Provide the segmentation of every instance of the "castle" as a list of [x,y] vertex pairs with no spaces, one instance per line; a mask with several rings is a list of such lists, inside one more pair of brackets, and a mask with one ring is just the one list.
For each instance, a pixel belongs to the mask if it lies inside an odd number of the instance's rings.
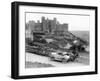
[[33,21],[33,20],[28,22],[27,24],[26,22],[26,31],[31,32],[29,33],[34,32],[42,32],[50,34],[63,34],[67,32],[68,30],[68,24],[66,23],[60,24],[58,20],[57,22],[57,18],[53,18],[52,20],[44,17],[42,15],[41,19],[41,23],[38,19],[37,22]]

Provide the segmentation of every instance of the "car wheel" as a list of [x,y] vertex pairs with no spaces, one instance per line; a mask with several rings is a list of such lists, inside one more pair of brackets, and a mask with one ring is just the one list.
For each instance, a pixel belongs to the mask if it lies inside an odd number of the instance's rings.
[[54,57],[49,58],[52,60],[54,60]]
[[75,58],[74,58],[70,61],[74,62],[75,60]]
[[66,59],[62,59],[62,62],[65,63],[67,62]]

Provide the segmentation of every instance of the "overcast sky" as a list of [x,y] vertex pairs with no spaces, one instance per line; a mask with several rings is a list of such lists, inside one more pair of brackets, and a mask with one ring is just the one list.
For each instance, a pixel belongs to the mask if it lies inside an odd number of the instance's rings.
[[36,22],[38,20],[40,20],[41,23],[41,17],[44,16],[46,18],[50,19],[57,18],[57,21],[60,21],[58,22],[62,24],[63,23],[68,23],[69,27],[67,28],[71,31],[78,31],[76,30],[85,31],[89,31],[89,26],[90,22],[89,24],[90,18],[90,17],[86,15],[87,16],[83,15],[85,16],[81,15],[72,15],[68,14],[64,15],[60,14],[51,14],[37,13],[26,13],[26,22],[28,22],[34,20]]

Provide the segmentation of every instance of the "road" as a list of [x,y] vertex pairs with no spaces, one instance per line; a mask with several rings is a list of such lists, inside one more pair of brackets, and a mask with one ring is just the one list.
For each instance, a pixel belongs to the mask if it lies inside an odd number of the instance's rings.
[[48,64],[50,64],[57,67],[64,67],[68,66],[66,67],[75,66],[84,66],[86,64],[79,62],[72,62],[64,63],[55,61],[51,61],[49,57],[37,55],[38,54],[30,53],[26,52],[26,62],[38,62]]

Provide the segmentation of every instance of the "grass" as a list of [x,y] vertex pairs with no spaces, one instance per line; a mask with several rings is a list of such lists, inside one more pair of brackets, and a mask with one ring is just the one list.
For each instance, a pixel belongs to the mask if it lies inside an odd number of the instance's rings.
[[89,42],[89,31],[70,31],[71,33],[80,38]]
[[89,65],[90,61],[89,53],[87,52],[83,52],[85,53],[80,52],[79,54],[80,56],[77,61],[79,63],[86,64],[84,65]]

